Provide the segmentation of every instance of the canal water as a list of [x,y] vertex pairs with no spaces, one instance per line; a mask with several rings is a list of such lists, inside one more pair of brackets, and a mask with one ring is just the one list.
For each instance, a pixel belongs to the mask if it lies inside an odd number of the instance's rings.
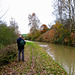
[[66,46],[62,45],[52,44],[40,42],[34,42],[36,43],[43,48],[44,48],[45,51],[58,63],[66,70],[69,75],[75,75],[75,47]]

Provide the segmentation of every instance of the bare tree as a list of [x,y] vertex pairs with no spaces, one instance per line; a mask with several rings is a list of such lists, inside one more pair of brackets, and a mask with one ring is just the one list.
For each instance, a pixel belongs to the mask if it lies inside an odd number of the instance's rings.
[[[69,29],[71,32],[73,27],[75,27],[74,25],[75,25],[75,0],[55,0],[55,2],[54,2],[54,9],[55,9],[54,14],[56,15],[56,21],[58,21],[65,25],[68,23]],[[67,22],[67,23],[64,23],[64,22]],[[68,22],[67,22],[68,21]]]
[[18,28],[18,24],[15,20],[14,18],[11,18],[10,22],[10,26],[8,27],[12,28],[14,28],[12,29],[16,32],[14,33],[19,33]]
[[54,5],[54,7],[55,11],[53,12],[56,17],[56,20],[60,21],[62,24],[63,20],[63,6],[64,4],[62,0],[55,0]]
[[73,0],[73,23],[74,21],[73,26],[75,30],[75,0]]
[[32,12],[32,15],[29,14],[28,18],[29,20],[29,25],[31,29],[30,28],[30,33],[33,33],[35,35],[37,31],[39,28],[40,21],[34,12],[33,14]]

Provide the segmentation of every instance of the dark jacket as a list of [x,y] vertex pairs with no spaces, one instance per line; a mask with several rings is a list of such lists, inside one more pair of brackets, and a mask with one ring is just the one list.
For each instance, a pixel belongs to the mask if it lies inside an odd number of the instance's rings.
[[[24,49],[24,46],[26,43],[21,37],[20,36],[17,40],[17,45],[19,50],[20,50]],[[19,45],[21,40],[23,40],[24,41],[24,45],[22,46],[20,47]]]

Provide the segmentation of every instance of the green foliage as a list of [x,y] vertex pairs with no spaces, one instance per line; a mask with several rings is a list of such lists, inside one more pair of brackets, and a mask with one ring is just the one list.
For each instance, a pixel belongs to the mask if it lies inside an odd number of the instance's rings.
[[57,23],[54,25],[53,24],[53,28],[55,28],[56,32],[55,33],[55,37],[53,39],[53,43],[62,44],[71,45],[71,35],[70,37],[71,33],[69,30],[67,30],[65,26],[62,26],[64,25],[59,22],[55,22]]
[[35,39],[39,37],[41,34],[39,30],[38,31],[37,29],[36,34],[32,33],[28,34],[28,39],[34,41],[35,41]]
[[22,33],[23,37],[28,37],[28,34],[23,34]]
[[2,48],[4,46],[11,44],[16,43],[17,35],[17,34],[14,30],[16,29],[13,27],[8,27],[6,24],[2,23],[0,25],[0,48]]
[[71,36],[70,34],[71,38],[72,47],[73,45],[75,48],[75,32],[71,32]]
[[42,42],[43,40],[43,38],[41,36],[40,39],[37,41]]
[[23,39],[28,40],[28,34],[21,34],[23,35]]

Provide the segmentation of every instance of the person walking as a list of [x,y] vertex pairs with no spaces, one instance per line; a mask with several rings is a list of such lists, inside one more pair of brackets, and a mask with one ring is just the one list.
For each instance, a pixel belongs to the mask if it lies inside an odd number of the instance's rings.
[[24,61],[24,46],[26,43],[23,38],[23,34],[22,36],[21,34],[17,40],[18,52],[18,57],[20,62],[21,60],[21,52],[22,54],[22,61]]

